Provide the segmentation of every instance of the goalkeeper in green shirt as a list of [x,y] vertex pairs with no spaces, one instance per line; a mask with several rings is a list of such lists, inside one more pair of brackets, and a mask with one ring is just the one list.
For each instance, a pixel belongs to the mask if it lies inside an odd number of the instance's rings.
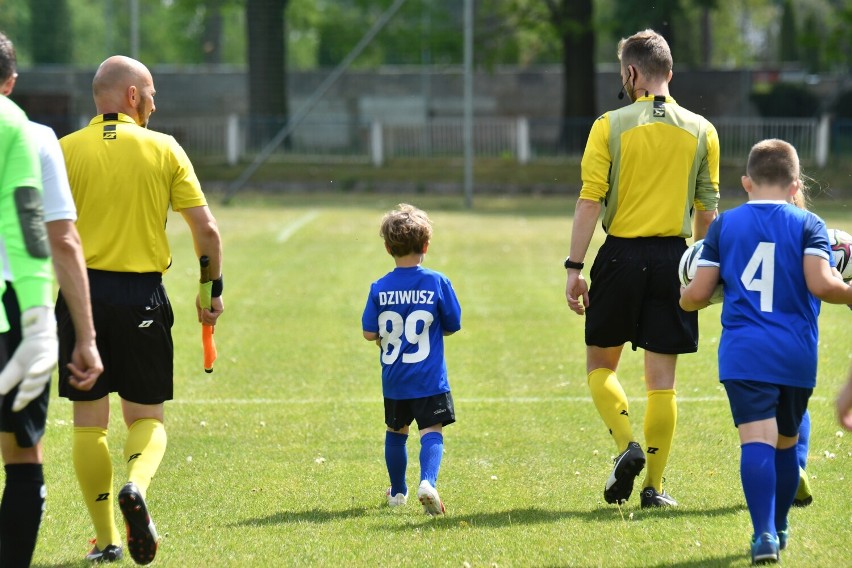
[[[43,421],[38,425],[36,405],[27,406],[43,393],[57,364],[58,348],[55,317],[53,313],[53,276],[46,230],[43,217],[41,170],[37,146],[30,133],[26,114],[6,97],[0,95],[0,234],[4,242],[20,307],[22,340],[15,353],[6,353],[5,342],[0,342],[0,396],[0,444],[5,451],[7,440],[15,440],[19,446],[36,446],[43,432]],[[44,501],[44,483],[40,464],[19,464],[9,459],[4,450],[3,455],[6,473],[6,484],[0,509],[0,532],[10,530],[23,537],[29,527],[39,525]],[[0,548],[0,565],[7,567],[29,566],[32,548],[19,539],[20,546]],[[9,327],[5,312],[0,305],[0,332],[8,331]],[[0,278],[0,295],[5,288],[5,282]]]

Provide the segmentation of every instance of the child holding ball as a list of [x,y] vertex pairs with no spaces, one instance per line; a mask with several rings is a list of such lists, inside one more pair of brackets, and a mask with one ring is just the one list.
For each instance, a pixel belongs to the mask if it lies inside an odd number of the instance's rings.
[[799,426],[816,382],[818,330],[817,323],[821,302],[852,304],[852,288],[834,276],[830,263],[831,251],[824,222],[814,214],[788,204],[801,187],[799,159],[794,147],[782,140],[765,140],[752,147],[742,182],[750,201],[720,215],[709,227],[694,280],[682,291],[680,305],[687,312],[704,308],[720,280],[725,284],[721,318],[723,328],[718,353],[719,376],[725,388],[741,443],[740,475],[753,526],[751,551],[752,563],[777,562],[789,538],[787,516],[800,482],[796,448]]

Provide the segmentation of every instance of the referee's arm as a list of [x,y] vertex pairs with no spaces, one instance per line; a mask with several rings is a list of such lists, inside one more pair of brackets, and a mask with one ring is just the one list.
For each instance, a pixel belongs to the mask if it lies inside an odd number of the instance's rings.
[[[211,280],[216,280],[222,277],[222,254],[221,239],[217,224],[207,205],[186,208],[180,211],[191,231],[197,257],[205,256],[209,257],[209,272]],[[199,310],[199,322],[208,325],[215,325],[224,308],[221,296],[212,297],[211,310]]]
[[694,241],[700,240],[704,238],[711,223],[714,221],[718,214],[718,209],[711,210],[713,211],[701,210],[697,210],[695,211],[693,235]]

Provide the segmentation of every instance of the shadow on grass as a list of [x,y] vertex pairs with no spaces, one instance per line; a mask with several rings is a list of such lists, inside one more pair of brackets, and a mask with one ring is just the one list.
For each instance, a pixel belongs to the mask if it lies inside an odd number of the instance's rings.
[[[699,560],[693,559],[674,563],[668,562],[657,564],[646,564],[646,568],[693,568],[697,566],[704,568],[724,568],[732,566],[743,565],[745,554],[741,555],[733,555],[721,556],[717,558],[704,558]],[[541,568],[552,568],[563,567],[565,564],[543,564]],[[606,565],[601,563],[589,563],[587,567]],[[571,565],[580,568],[575,564]]]
[[[533,507],[486,513],[462,514],[453,514],[451,510],[445,518],[436,517],[431,528],[438,530],[455,530],[461,527],[502,527],[514,525],[528,525],[555,522],[574,519],[592,523],[596,522],[603,523],[621,520],[621,516],[615,507],[601,508],[589,511],[560,511],[549,509],[541,509]],[[631,513],[634,517],[628,521],[634,523],[646,520],[695,517],[699,518],[718,517],[732,515],[746,509],[745,504],[709,509],[672,508],[646,511],[629,509],[623,510],[625,522]],[[409,530],[412,524],[420,524],[420,521],[403,526],[399,526],[397,530]],[[386,526],[380,530],[387,530]]]
[[[462,514],[454,514],[451,510],[446,517],[429,518],[424,516],[398,526],[397,530],[409,530],[412,525],[420,525],[424,521],[433,521],[433,529],[455,530],[460,526],[479,527],[499,527],[515,525],[548,523],[562,521],[568,519],[576,519],[588,522],[610,522],[622,518],[615,506],[586,511],[560,511],[533,507],[486,513]],[[279,524],[326,523],[346,519],[364,517],[385,508],[353,507],[347,509],[333,510],[282,511],[263,517],[248,519],[230,526],[266,526]],[[682,508],[651,510],[646,511],[627,509],[623,511],[625,520],[632,512],[633,518],[629,522],[640,522],[644,520],[697,517],[705,518],[732,515],[746,509],[745,505],[738,505],[709,509],[692,509]],[[388,530],[385,525],[380,530]]]
[[338,510],[323,510],[315,509],[304,511],[282,511],[264,517],[247,519],[238,523],[232,523],[231,526],[264,526],[280,524],[324,523],[338,521],[344,519],[363,517],[369,513],[370,509],[353,507],[348,509]]
[[715,558],[707,558],[699,560],[691,560],[673,563],[668,562],[654,565],[648,565],[649,567],[660,568],[692,568],[699,565],[704,568],[723,568],[738,565],[742,565],[749,558],[746,550],[741,554],[730,554],[726,556],[722,556]]

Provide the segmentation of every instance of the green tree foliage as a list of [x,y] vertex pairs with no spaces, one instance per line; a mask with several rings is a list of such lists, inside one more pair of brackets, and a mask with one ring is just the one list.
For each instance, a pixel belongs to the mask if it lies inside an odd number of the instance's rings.
[[[591,0],[594,18],[591,25],[596,37],[594,62],[612,65],[615,42],[620,38],[649,26],[667,36],[675,56],[676,70],[691,67],[727,68],[776,65],[784,59],[810,70],[847,72],[852,58],[852,3],[848,0],[656,0],[650,3],[633,0]],[[61,63],[90,67],[115,53],[129,54],[130,21],[129,0],[0,0],[0,28],[15,39],[20,64]],[[248,65],[246,0],[140,0],[140,58],[150,65],[211,64]],[[562,40],[547,12],[554,0],[475,0],[475,55],[478,68],[513,65],[561,64],[564,58]],[[394,19],[355,63],[361,69],[388,64],[443,66],[462,64],[462,0],[408,0]],[[286,13],[286,53],[288,69],[309,69],[338,63],[393,0],[290,0]],[[789,29],[791,19],[799,33],[779,32],[783,12]],[[798,56],[781,56],[781,48],[798,48]],[[65,42],[66,48],[55,47],[56,42]],[[36,55],[37,49],[54,55]]]
[[67,0],[30,0],[31,45],[32,45],[33,62],[37,64],[47,64],[70,63],[72,59],[72,38]]
[[477,60],[488,68],[502,64],[527,66],[539,64],[557,64],[561,62],[562,52],[559,39],[547,9],[547,3],[540,0],[485,0],[479,5],[475,34]]
[[826,63],[837,71],[848,74],[850,70],[850,63],[852,63],[852,4],[846,0],[835,0],[833,3],[830,22],[832,26],[827,33],[827,41],[824,42],[825,48]]
[[670,46],[674,46],[677,35],[676,24],[683,11],[682,0],[657,0],[651,3],[632,0],[616,0],[614,4],[614,31],[620,37],[626,37],[642,29],[651,28],[664,36]]
[[801,46],[802,64],[805,70],[811,73],[817,73],[823,70],[823,63],[824,55],[821,47],[825,33],[816,17],[814,13],[809,13],[805,19],[799,41]]
[[792,0],[784,0],[782,8],[781,27],[779,41],[779,58],[782,63],[794,63],[799,61],[798,38],[795,11]]
[[23,0],[0,0],[0,31],[2,31],[11,39],[15,46],[18,63],[19,66],[25,66],[31,63],[32,59],[30,55],[29,42],[30,44],[29,8]]
[[[427,63],[441,65],[462,63],[462,3],[458,0],[408,0],[353,65],[359,68],[367,68],[379,65],[399,65]],[[323,67],[336,65],[348,54],[374,22],[393,4],[393,0],[321,0],[323,16],[319,25],[318,65]]]

